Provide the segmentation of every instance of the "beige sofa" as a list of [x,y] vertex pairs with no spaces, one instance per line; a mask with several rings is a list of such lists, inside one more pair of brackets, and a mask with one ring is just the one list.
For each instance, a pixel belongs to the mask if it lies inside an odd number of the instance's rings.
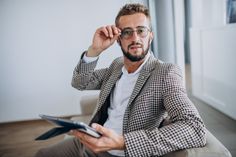
[[[230,153],[222,143],[208,131],[207,132],[207,143],[205,147],[201,148],[194,148],[172,152],[168,154],[164,155],[164,157],[231,157],[231,155]],[[80,102],[82,115],[76,116],[72,118],[73,120],[82,121],[86,123],[87,123],[90,121],[91,115],[96,105],[97,100],[98,96],[96,95],[92,95],[90,96],[86,96],[82,97]]]

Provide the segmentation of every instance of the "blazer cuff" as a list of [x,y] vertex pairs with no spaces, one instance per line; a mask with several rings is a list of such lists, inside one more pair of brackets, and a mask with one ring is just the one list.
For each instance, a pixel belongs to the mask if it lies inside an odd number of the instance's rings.
[[95,68],[97,64],[98,58],[94,61],[87,63],[84,61],[83,60],[84,54],[85,56],[86,51],[84,51],[81,56],[80,59],[80,60],[75,69],[77,71],[75,72],[81,73],[90,71],[95,69]]

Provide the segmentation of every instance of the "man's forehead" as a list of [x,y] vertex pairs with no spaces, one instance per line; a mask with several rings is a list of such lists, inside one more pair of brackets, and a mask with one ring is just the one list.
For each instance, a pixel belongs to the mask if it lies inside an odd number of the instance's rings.
[[130,27],[131,28],[135,28],[139,26],[143,26],[148,27],[150,22],[148,18],[142,13],[135,13],[137,14],[127,15],[121,16],[119,20],[119,27],[122,28]]

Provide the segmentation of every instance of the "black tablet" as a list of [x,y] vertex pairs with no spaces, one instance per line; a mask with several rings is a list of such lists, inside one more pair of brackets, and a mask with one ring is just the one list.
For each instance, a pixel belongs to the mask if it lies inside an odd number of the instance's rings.
[[83,132],[93,137],[99,138],[100,136],[101,138],[101,134],[98,132],[93,128],[82,122],[74,121],[66,119],[64,119],[56,117],[45,115],[39,115],[41,118],[59,126],[61,126],[62,127],[54,128],[52,129],[35,139],[38,140],[42,140],[50,138],[58,135],[69,131],[75,129],[79,131]]

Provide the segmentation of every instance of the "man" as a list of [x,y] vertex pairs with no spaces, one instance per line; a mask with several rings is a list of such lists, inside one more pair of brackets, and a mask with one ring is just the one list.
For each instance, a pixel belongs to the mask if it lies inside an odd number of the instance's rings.
[[[97,29],[94,35],[92,43],[88,50],[83,53],[79,62],[74,71],[73,75],[72,86],[80,90],[86,90],[99,89],[100,93],[97,107],[90,123],[90,125],[103,135],[99,138],[94,138],[81,132],[74,130],[72,133],[75,137],[57,145],[40,151],[37,156],[48,156],[62,156],[67,157],[86,156],[120,156],[139,157],[160,156],[172,151],[194,147],[200,147],[205,145],[205,130],[203,122],[194,106],[188,98],[182,82],[182,76],[178,67],[174,65],[163,63],[154,57],[149,49],[153,38],[153,33],[151,30],[151,25],[150,16],[148,10],[145,6],[138,4],[127,4],[121,9],[116,18],[115,25],[109,25]],[[120,46],[123,53],[123,57],[115,59],[111,65],[107,68],[94,71],[99,55],[117,41]],[[167,113],[171,124],[163,126],[163,122],[167,117]]]

